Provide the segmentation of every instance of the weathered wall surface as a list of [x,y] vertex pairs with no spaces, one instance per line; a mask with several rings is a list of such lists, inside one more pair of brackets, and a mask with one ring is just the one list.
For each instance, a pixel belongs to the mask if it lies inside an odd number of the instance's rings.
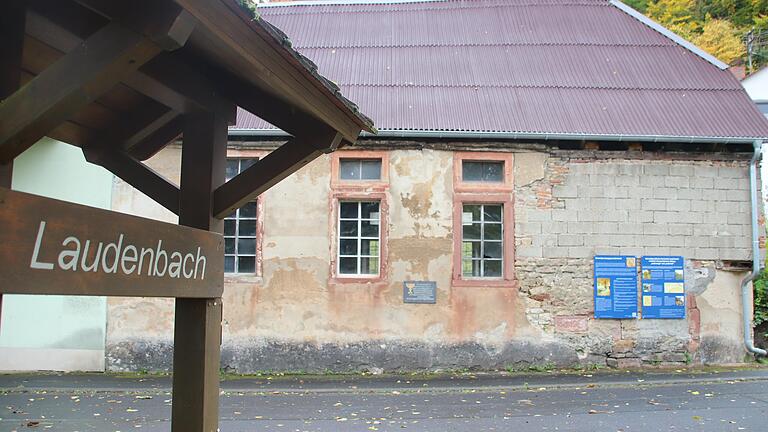
[[[274,370],[341,371],[381,368],[388,370],[464,368],[514,368],[537,364],[604,364],[626,366],[675,362],[737,362],[742,360],[738,283],[745,271],[724,269],[724,261],[749,259],[749,207],[745,161],[691,161],[652,160],[629,154],[615,154],[609,159],[587,152],[518,151],[514,155],[515,211],[515,287],[452,287],[453,209],[453,152],[447,149],[389,150],[390,178],[386,198],[389,205],[386,274],[383,283],[341,283],[331,277],[332,242],[330,156],[321,157],[262,196],[264,225],[262,276],[228,276],[224,299],[224,336],[222,367],[242,372]],[[678,254],[687,258],[688,319],[684,320],[592,320],[592,255],[597,253]],[[107,342],[108,364],[111,369],[161,369],[170,367],[173,302],[147,299],[110,299]],[[173,220],[158,207],[123,184],[117,184],[114,209]],[[403,304],[403,280],[432,280],[438,282],[437,305]],[[177,175],[178,149],[170,148],[151,159],[152,166],[172,178]]]

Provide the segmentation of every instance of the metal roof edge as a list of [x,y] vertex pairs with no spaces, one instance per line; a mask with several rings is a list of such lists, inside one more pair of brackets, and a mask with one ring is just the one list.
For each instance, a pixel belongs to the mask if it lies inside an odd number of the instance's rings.
[[449,0],[303,0],[298,0],[296,1],[288,1],[272,3],[260,3],[256,6],[259,8],[275,8],[295,6],[311,6],[334,5],[367,5],[371,4],[375,5],[382,4],[425,3],[432,3],[445,2]]
[[627,5],[618,0],[609,0],[609,3],[616,7],[637,20],[668,38],[722,70],[727,70],[729,66],[690,42],[679,36],[670,30]]
[[[502,132],[450,131],[426,130],[386,130],[379,130],[378,134],[362,133],[361,138],[375,137],[380,138],[417,138],[460,139],[519,139],[533,140],[596,141],[634,142],[664,142],[701,143],[750,144],[766,138],[754,137],[727,137],[644,135],[577,134],[558,133]],[[282,130],[270,129],[229,129],[229,136],[284,137],[289,135]]]

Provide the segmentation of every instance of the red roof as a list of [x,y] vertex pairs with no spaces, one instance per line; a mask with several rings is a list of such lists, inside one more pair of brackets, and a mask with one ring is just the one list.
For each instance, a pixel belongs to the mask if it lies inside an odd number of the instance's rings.
[[[647,19],[629,14],[622,5],[606,0],[452,0],[440,1],[362,3],[358,4],[290,3],[258,8],[262,18],[279,27],[291,38],[294,48],[317,63],[320,72],[340,86],[342,92],[373,118],[379,130],[412,132],[433,131],[630,136],[749,138],[768,137],[768,122],[753,104],[737,80],[717,62],[678,39],[664,35]],[[238,114],[237,129],[268,129],[272,126],[242,110]]]

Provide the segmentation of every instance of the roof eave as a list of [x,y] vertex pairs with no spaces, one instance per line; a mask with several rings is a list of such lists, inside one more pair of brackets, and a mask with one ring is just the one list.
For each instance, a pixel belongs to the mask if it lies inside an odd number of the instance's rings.
[[[417,130],[401,130],[386,129],[378,131],[375,136],[381,138],[442,139],[488,139],[511,140],[570,141],[596,141],[629,142],[691,143],[750,144],[767,139],[768,137],[727,137],[705,136],[659,135],[605,134],[555,133],[520,132],[461,131]],[[240,136],[267,137],[277,138],[287,136],[285,132],[274,129],[229,129],[230,136]],[[373,137],[371,133],[362,133],[360,137]]]

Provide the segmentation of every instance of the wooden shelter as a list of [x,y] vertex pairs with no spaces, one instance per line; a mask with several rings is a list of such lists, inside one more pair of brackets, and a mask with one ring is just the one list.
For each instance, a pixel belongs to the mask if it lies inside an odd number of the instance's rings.
[[[292,49],[285,35],[261,19],[240,0],[6,0],[0,7],[0,186],[9,187],[13,160],[45,135],[81,148],[89,161],[101,165],[179,216],[179,225],[221,233],[223,217],[320,155],[356,139],[362,130],[374,132],[371,121],[357,111],[356,106],[341,96],[336,86],[318,75],[313,64]],[[176,298],[172,425],[174,431],[216,431],[218,422],[218,381],[222,308],[220,298]],[[227,127],[234,122],[237,105],[291,134],[287,143],[225,184]],[[141,163],[181,136],[182,140],[181,185],[176,186]]]

